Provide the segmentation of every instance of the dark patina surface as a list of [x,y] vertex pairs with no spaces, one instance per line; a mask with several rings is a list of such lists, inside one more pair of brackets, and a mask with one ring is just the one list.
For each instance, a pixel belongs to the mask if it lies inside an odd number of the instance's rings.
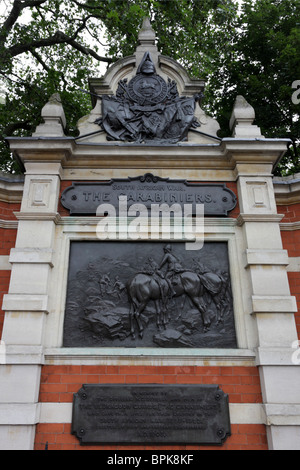
[[103,241],[83,241],[71,243],[63,342],[65,347],[111,347],[200,348],[237,348],[227,246],[225,242],[206,242],[200,251],[187,251],[184,242]]
[[171,80],[166,81],[157,73],[149,52],[146,52],[137,70],[136,74],[129,82],[125,79],[119,81],[117,90],[115,95],[102,95],[102,116],[96,121],[107,134],[107,140],[143,143],[173,144],[186,139],[189,129],[201,126],[194,115],[196,103],[204,96],[200,94],[191,97],[179,96],[176,82]]
[[196,214],[196,205],[204,204],[204,216],[227,216],[230,211],[234,209],[237,203],[237,199],[235,195],[225,184],[215,183],[208,184],[191,182],[185,180],[164,178],[159,177],[149,173],[142,176],[116,179],[112,179],[106,182],[75,182],[62,193],[61,200],[63,206],[70,211],[70,215],[101,215],[97,211],[100,204],[111,204],[115,209],[118,216],[120,196],[127,196],[127,209],[134,204],[143,204],[150,213],[152,205],[157,205],[168,204],[170,207],[175,204],[179,205],[183,214],[185,205],[191,205],[192,213]]
[[110,443],[122,444],[126,443],[137,444],[149,443],[162,444],[183,444],[222,445],[226,438],[231,435],[228,396],[215,385],[111,385],[85,384],[74,396],[73,404],[72,433],[76,435],[82,445]]

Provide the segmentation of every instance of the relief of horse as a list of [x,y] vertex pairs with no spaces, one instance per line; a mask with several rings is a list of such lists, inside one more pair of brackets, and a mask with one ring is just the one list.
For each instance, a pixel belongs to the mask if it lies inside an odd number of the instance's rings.
[[[167,323],[167,306],[166,301],[168,297],[169,289],[169,284],[165,279],[161,279],[158,283],[151,275],[142,274],[138,274],[128,283],[127,288],[130,304],[130,315],[131,333],[134,338],[134,319],[138,326],[140,337],[143,333],[143,327],[140,320],[140,316],[149,302],[153,300],[155,304],[157,316],[157,325],[160,329],[161,323],[164,327]],[[211,320],[206,308],[203,298],[204,287],[198,275],[191,271],[185,271],[176,275],[176,282],[172,281],[173,293],[173,297],[179,297],[185,294],[189,298],[199,311],[202,317],[205,332],[210,328]]]
[[134,338],[134,320],[136,320],[141,338],[143,334],[143,326],[140,320],[140,316],[149,302],[153,300],[156,310],[156,320],[158,329],[160,329],[161,325],[166,325],[167,321],[166,314],[167,316],[167,307],[166,303],[169,287],[167,281],[163,279],[157,280],[151,275],[139,273],[128,283],[127,288],[130,304],[130,322],[131,334]]

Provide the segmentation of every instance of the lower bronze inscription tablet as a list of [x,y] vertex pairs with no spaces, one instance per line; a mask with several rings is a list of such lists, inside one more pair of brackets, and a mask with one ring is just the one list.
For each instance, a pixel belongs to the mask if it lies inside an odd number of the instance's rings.
[[103,241],[87,242],[71,242],[63,343],[64,347],[113,347],[190,348],[237,348],[236,339],[227,244],[223,242],[206,242],[200,251],[188,251],[184,242]]
[[81,445],[106,444],[112,443],[135,444],[151,443],[160,444],[181,444],[222,445],[226,438],[231,434],[230,425],[228,396],[216,385],[112,385],[84,384],[78,392],[74,394],[73,406],[72,431],[80,441]]

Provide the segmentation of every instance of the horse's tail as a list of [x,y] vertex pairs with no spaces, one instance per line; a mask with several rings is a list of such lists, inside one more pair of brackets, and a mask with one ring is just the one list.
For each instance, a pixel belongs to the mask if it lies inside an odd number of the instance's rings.
[[[141,284],[141,279],[135,277],[128,283],[127,288],[129,302],[133,304],[136,310],[140,304],[144,299],[145,295],[148,295],[144,291],[146,287],[145,285]],[[147,276],[146,283],[149,283],[149,276]]]
[[127,284],[127,291],[128,299],[130,306],[130,313],[132,310],[133,307],[133,314],[137,308],[138,300],[136,296],[136,292],[135,279],[132,280],[132,281]]

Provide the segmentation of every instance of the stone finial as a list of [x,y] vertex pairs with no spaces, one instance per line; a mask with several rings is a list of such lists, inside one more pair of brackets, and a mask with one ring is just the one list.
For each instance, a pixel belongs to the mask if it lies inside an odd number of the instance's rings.
[[149,18],[145,17],[143,21],[142,27],[140,31],[138,36],[138,40],[140,45],[153,45],[155,44],[156,36],[155,32],[152,27]]
[[262,137],[261,132],[259,127],[253,124],[255,117],[255,111],[253,107],[249,104],[243,96],[239,95],[236,99],[230,121],[230,128],[233,133],[233,137],[240,138],[257,138]]
[[138,35],[138,44],[135,52],[136,62],[136,66],[138,67],[143,58],[145,53],[149,52],[156,69],[158,70],[159,65],[158,58],[159,54],[156,43],[156,34],[151,25],[149,18],[145,17],[143,23]]
[[33,134],[34,137],[40,136],[51,137],[55,137],[64,136],[64,129],[66,126],[66,120],[64,110],[61,101],[60,95],[58,93],[54,93],[50,98],[46,105],[42,108],[41,115],[44,121],[45,122],[36,127],[36,131]]

